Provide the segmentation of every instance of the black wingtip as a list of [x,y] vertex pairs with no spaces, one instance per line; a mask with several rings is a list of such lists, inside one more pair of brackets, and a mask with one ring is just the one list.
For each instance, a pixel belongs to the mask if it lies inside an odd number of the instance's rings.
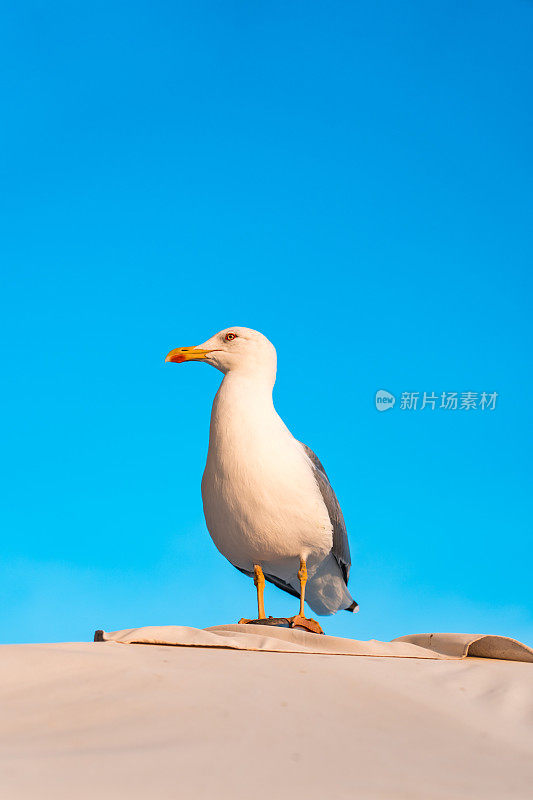
[[345,610],[353,613],[357,613],[359,610],[359,606],[357,602],[356,601],[352,601],[354,602],[346,609]]

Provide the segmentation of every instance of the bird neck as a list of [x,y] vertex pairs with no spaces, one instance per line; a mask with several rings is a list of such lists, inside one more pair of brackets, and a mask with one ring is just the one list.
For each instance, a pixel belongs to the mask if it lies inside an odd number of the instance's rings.
[[263,410],[274,409],[272,395],[275,378],[268,374],[251,374],[239,371],[232,371],[226,374],[220,386],[215,399],[215,403],[226,405],[230,404],[235,408],[240,410],[244,407],[255,408]]
[[280,421],[274,407],[272,395],[273,384],[272,380],[260,380],[258,376],[254,376],[232,371],[225,376],[214,399],[211,417],[210,434],[210,445],[222,438],[243,439],[252,434],[256,436],[259,430],[266,435],[274,427],[279,425]]

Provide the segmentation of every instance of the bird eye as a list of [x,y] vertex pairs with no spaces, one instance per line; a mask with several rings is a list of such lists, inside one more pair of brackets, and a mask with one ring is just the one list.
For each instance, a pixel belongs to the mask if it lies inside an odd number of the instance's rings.
[[225,339],[227,341],[231,341],[235,339],[236,338],[236,334],[231,332],[226,334]]

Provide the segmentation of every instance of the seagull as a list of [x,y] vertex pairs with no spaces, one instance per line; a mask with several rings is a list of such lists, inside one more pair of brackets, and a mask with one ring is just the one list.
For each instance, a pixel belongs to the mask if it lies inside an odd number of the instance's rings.
[[256,620],[241,619],[242,623],[283,624],[281,619],[266,617],[264,603],[265,579],[300,599],[299,615],[284,619],[285,623],[317,633],[323,632],[318,622],[305,617],[304,601],[319,615],[331,615],[340,610],[357,611],[358,607],[347,588],[351,562],[347,533],[342,511],[324,468],[315,453],[292,435],[274,408],[272,393],[276,378],[277,356],[273,344],[258,331],[243,327],[231,327],[220,332],[198,346],[175,348],[167,354],[165,361],[176,363],[199,361],[212,365],[223,373],[224,377],[213,402],[207,460],[202,480],[202,498],[207,527],[216,547],[238,570],[253,578],[257,593],[258,616]]

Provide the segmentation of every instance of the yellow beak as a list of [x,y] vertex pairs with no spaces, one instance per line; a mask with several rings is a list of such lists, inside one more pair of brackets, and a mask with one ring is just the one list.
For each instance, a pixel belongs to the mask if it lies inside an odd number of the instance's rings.
[[170,351],[165,358],[165,362],[182,363],[186,361],[201,361],[205,359],[205,356],[212,350],[205,350],[194,347],[182,347],[180,348],[176,348]]

